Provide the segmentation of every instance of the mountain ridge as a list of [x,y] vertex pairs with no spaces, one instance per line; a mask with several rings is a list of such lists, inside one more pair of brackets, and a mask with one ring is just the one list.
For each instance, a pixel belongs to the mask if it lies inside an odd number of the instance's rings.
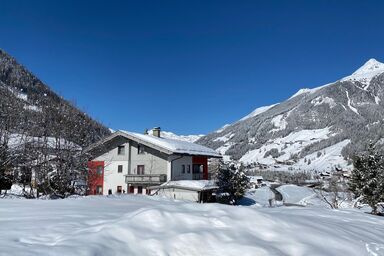
[[[201,138],[197,142],[215,149],[225,155],[227,160],[231,158],[249,164],[261,164],[271,166],[284,170],[330,170],[336,167],[351,168],[350,164],[352,155],[357,152],[365,149],[367,140],[378,141],[384,136],[384,130],[380,127],[384,118],[384,107],[382,103],[384,96],[384,64],[374,59],[370,59],[349,76],[340,79],[335,82],[310,89],[302,89],[286,100],[271,107],[255,116],[249,115],[227,126]],[[325,137],[317,136],[316,132],[322,135],[322,131],[327,131]],[[328,160],[331,165],[323,166]],[[314,135],[309,131],[315,131]],[[288,142],[286,138],[291,138]],[[311,154],[316,153],[315,157]]]

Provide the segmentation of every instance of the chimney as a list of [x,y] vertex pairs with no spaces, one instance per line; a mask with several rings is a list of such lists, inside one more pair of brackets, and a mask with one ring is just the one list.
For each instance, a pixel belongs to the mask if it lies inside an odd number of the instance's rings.
[[161,128],[159,127],[154,127],[153,130],[153,136],[161,138],[160,137]]

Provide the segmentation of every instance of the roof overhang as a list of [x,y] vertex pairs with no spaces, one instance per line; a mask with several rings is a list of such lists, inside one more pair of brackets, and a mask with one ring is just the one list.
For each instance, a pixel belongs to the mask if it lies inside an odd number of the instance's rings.
[[90,153],[95,151],[102,146],[106,144],[116,138],[120,137],[133,141],[137,142],[137,143],[151,148],[159,151],[168,155],[174,155],[172,154],[180,155],[197,156],[201,156],[211,158],[222,158],[222,156],[218,154],[217,155],[203,154],[194,154],[187,152],[176,152],[160,146],[142,139],[125,132],[121,131],[117,131],[112,134],[89,146],[85,149],[84,148],[84,153]]

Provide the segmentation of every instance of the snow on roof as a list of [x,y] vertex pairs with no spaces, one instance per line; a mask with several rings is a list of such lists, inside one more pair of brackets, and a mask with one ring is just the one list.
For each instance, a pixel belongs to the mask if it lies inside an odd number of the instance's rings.
[[183,154],[196,155],[207,156],[218,157],[222,156],[214,150],[210,148],[190,142],[173,139],[142,134],[132,132],[124,131],[119,131],[139,140],[162,148],[172,152],[173,153]]
[[261,176],[246,176],[251,180],[249,181],[254,182],[258,180],[263,180],[263,177]]
[[164,188],[177,187],[194,190],[198,190],[199,191],[213,189],[218,188],[214,180],[179,180],[177,181],[169,181],[160,185],[159,188],[163,187]]

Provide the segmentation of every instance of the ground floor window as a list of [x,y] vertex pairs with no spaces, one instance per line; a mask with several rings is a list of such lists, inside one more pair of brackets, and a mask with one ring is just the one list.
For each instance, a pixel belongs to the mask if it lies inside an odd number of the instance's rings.
[[137,192],[138,194],[142,194],[143,188],[142,186],[138,186]]
[[97,185],[96,188],[96,194],[101,195],[103,192],[103,187],[101,185]]
[[122,193],[122,186],[117,186],[117,193],[120,193],[118,194]]

